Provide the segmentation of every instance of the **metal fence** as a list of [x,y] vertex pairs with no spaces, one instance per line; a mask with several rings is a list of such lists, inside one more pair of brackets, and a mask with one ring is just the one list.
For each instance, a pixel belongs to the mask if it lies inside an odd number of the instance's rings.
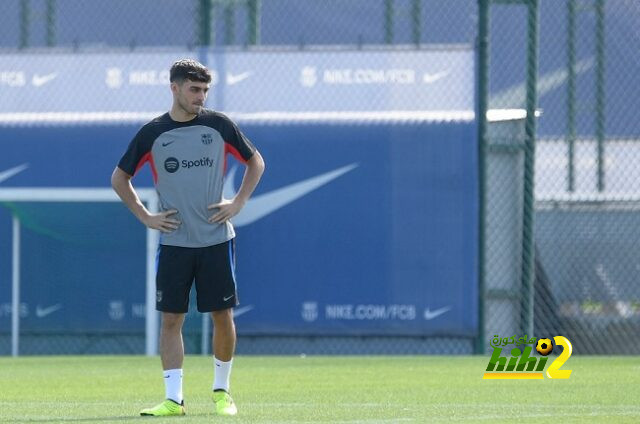
[[[47,85],[46,74],[30,70],[24,58],[40,54],[40,62],[78,55],[111,52],[139,52],[151,55],[176,49],[193,52],[194,57],[206,57],[207,51],[264,51],[263,68],[276,69],[281,58],[270,51],[333,52],[336,63],[344,50],[374,55],[387,51],[411,53],[418,57],[429,51],[473,46],[476,50],[476,92],[451,83],[440,98],[464,98],[489,113],[488,120],[478,119],[479,187],[479,309],[477,337],[459,338],[441,334],[437,337],[280,337],[248,336],[240,340],[239,351],[274,353],[389,353],[484,353],[489,339],[496,335],[567,336],[578,353],[639,353],[640,343],[632,337],[640,327],[640,286],[637,281],[640,190],[635,162],[640,126],[634,115],[640,95],[637,21],[640,17],[640,5],[634,0],[251,0],[136,1],[12,0],[4,3],[5,12],[0,19],[0,55],[24,67],[18,71],[5,61],[0,72],[0,86],[37,88]],[[386,103],[421,112],[414,98],[429,94],[414,87],[444,77],[432,72],[423,74],[409,60],[387,66],[415,70],[411,73],[367,77],[384,79],[388,97],[364,99],[353,107],[360,112],[384,110]],[[143,345],[142,335],[103,334],[101,339],[58,338],[44,344],[41,332],[24,333],[26,353],[103,352],[139,352]],[[127,70],[112,68],[104,78],[106,87],[94,87],[94,97],[119,90],[122,86],[137,87],[167,84],[167,75],[159,70],[134,72],[149,66],[144,57]],[[356,78],[353,74],[319,74],[317,69],[308,69],[298,78],[309,86],[325,77],[341,83]],[[187,339],[188,351],[202,351],[199,318],[191,318]],[[24,105],[20,98],[4,96],[0,103],[5,114]],[[135,104],[113,102],[110,110],[135,112]],[[310,95],[288,102],[298,108],[314,100]],[[212,105],[224,107],[230,101],[228,96],[211,98]],[[275,81],[274,91],[288,91],[287,82]],[[219,87],[225,86],[225,71],[218,72]],[[7,282],[11,276],[6,271],[1,278]]]
[[[630,22],[640,11],[637,2],[608,0],[578,0],[556,1],[541,0],[537,2],[493,1],[489,14],[491,49],[489,71],[489,108],[523,108],[533,95],[523,76],[532,69],[532,53],[538,56],[536,142],[531,144],[528,131],[518,143],[506,143],[500,136],[487,138],[486,192],[485,295],[487,321],[503,332],[517,334],[534,332],[536,336],[561,334],[572,340],[575,352],[592,354],[615,353],[638,353],[640,346],[635,338],[640,320],[638,293],[635,224],[638,195],[637,172],[631,165],[637,149],[638,126],[630,111],[635,110],[635,96],[638,36]],[[523,82],[514,89],[496,90],[509,76],[499,68],[507,69]],[[538,5],[537,44],[527,17],[527,3],[530,11]],[[513,41],[507,45],[496,40],[501,32],[512,31]],[[499,17],[507,14],[513,18],[512,24],[498,23]],[[535,149],[535,170],[527,158]],[[519,234],[517,241],[510,238],[509,233]]]

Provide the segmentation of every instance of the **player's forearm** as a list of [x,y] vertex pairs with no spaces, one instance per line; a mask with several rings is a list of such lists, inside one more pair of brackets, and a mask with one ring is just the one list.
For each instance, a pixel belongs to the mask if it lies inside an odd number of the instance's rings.
[[146,219],[149,215],[148,211],[142,203],[130,182],[130,178],[122,171],[117,168],[112,175],[111,181],[112,187],[116,193],[133,214],[144,224]]
[[263,158],[257,150],[248,162],[241,185],[235,199],[243,204],[247,201],[255,189],[260,180],[265,168],[265,164]]

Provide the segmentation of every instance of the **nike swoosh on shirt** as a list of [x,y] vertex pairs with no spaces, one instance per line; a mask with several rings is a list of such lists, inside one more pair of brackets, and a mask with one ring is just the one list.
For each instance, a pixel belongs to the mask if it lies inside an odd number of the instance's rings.
[[32,78],[32,85],[36,87],[39,87],[44,85],[56,78],[58,74],[56,73],[49,73],[51,74],[41,75],[34,74]]
[[41,318],[45,317],[53,313],[62,308],[62,304],[56,304],[51,306],[43,308],[38,305],[36,308],[36,317]]
[[236,75],[229,73],[227,75],[226,81],[228,85],[234,85],[239,83],[248,78],[249,78],[252,73],[251,71],[247,71]]
[[[234,226],[239,227],[250,224],[276,211],[337,178],[354,169],[358,166],[357,162],[326,173],[300,181],[266,193],[250,198],[239,214],[235,216],[232,220]],[[234,179],[237,168],[233,166],[225,180],[223,192],[225,198],[229,199],[234,197],[236,193],[234,186]]]
[[425,309],[424,314],[424,319],[427,320],[431,320],[447,312],[451,309],[451,306],[447,306],[442,308],[432,311],[428,308]]
[[14,167],[2,172],[0,172],[0,183],[23,171],[29,167],[28,163],[24,163],[24,164]]

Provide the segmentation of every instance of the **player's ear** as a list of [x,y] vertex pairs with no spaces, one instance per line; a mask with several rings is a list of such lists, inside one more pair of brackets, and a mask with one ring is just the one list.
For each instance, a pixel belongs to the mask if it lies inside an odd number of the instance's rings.
[[179,89],[179,85],[176,81],[170,83],[170,87],[173,94],[178,94]]

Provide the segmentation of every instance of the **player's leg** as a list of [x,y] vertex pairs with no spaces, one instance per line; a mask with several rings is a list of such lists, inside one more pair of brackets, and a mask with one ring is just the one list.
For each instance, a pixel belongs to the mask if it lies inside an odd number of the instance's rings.
[[165,388],[165,401],[152,408],[143,409],[139,414],[157,416],[184,415],[184,408],[182,382],[183,374],[182,366],[184,357],[184,348],[182,336],[182,328],[188,307],[189,293],[194,277],[196,259],[194,249],[169,246],[160,246],[159,251],[157,276],[156,281],[157,288],[156,309],[162,312],[162,320],[160,336],[160,351]]
[[184,322],[185,314],[180,314],[163,312],[160,336],[160,351],[165,388],[165,401],[151,408],[144,409],[139,413],[144,416],[161,416],[184,415],[183,386],[182,387],[183,371],[182,367],[184,356],[184,348],[181,330]]
[[216,405],[216,412],[220,415],[237,415],[237,409],[233,400],[230,394],[230,377],[236,340],[236,335],[232,309],[229,308],[221,311],[215,311],[211,313],[214,326],[213,342],[214,352],[214,370],[213,399]]
[[221,415],[234,415],[238,412],[229,392],[229,383],[236,340],[236,335],[232,308],[238,304],[235,276],[235,263],[234,240],[202,249],[196,276],[196,288],[198,292],[198,309],[202,312],[211,312],[214,329],[212,342],[214,353],[214,370],[213,397],[216,404],[216,412]]
[[213,328],[212,344],[214,352],[214,359],[215,371],[213,391],[221,389],[229,392],[229,380],[233,355],[235,350],[236,338],[235,326],[233,319],[233,310],[231,308],[212,312]]
[[229,382],[231,375],[231,367],[233,364],[233,355],[236,345],[236,328],[233,321],[233,309],[229,308],[221,311],[215,311],[210,314],[213,321],[213,350],[214,354],[213,361],[214,365],[213,376],[213,400],[216,405],[216,412],[220,415],[234,415],[238,413],[236,406],[229,392]]
[[185,317],[185,313],[176,313],[162,312],[162,318],[160,336],[160,353],[163,370],[181,369],[184,357],[184,346],[181,332]]
[[182,385],[183,373],[184,347],[181,329],[185,318],[185,314],[163,312],[160,336],[160,353],[163,370],[163,374],[165,386],[165,398],[174,402],[179,405],[183,405],[183,389]]

